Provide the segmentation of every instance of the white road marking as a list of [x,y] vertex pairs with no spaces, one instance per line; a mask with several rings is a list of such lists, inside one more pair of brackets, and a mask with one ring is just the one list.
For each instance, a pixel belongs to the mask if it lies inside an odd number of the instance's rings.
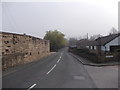
[[60,58],[61,58],[63,54],[62,52]]
[[56,63],[47,73],[48,74],[56,67]]
[[[56,66],[56,63],[55,65],[45,74],[49,74]],[[61,58],[62,58],[62,54],[64,53],[61,53],[61,55],[57,62],[58,63],[59,63]]]
[[27,89],[30,90],[36,86],[38,84],[33,84],[32,86]]
[[60,59],[58,59],[57,63],[59,63]]
[[58,64],[59,62],[62,57],[62,52],[61,55],[57,62]]
[[61,59],[61,55],[60,58],[58,59]]

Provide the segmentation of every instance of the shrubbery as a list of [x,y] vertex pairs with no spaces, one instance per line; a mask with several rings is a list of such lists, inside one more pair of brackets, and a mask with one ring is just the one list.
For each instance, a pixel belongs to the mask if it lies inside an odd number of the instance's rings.
[[[115,53],[110,52],[102,55],[99,55],[95,53],[90,52],[90,50],[86,48],[78,49],[76,48],[72,49],[74,48],[70,49],[69,50],[69,51],[84,58],[91,61],[95,63],[100,63],[112,61],[120,61],[120,52],[113,52]],[[114,56],[110,58],[106,58],[106,54],[107,55],[110,56],[108,55],[112,55]]]
[[84,58],[86,58],[86,59],[96,63],[98,62],[98,58],[97,54],[93,53],[91,53],[89,49],[85,48],[80,48],[82,49],[73,48],[75,49],[69,50],[69,51]]

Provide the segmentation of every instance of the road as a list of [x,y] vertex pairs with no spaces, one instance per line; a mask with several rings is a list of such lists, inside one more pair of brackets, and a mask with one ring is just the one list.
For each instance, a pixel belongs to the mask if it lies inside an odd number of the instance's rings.
[[96,86],[94,83],[94,82],[89,75],[87,71],[81,63],[77,61],[74,57],[71,56],[67,50],[67,48],[64,49],[45,58],[38,61],[21,66],[18,68],[13,68],[15,69],[8,72],[10,73],[5,74],[2,79],[3,81],[3,88],[29,88],[27,89],[36,88],[96,88]]

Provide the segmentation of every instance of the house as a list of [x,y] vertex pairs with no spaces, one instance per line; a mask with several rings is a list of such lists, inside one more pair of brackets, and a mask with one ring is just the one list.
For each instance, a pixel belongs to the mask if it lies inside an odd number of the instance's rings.
[[97,39],[96,38],[97,45],[101,47],[101,51],[113,52],[114,50],[119,49],[120,49],[120,33],[118,34],[114,34],[102,37],[101,37]]
[[88,47],[89,49],[89,47],[88,43],[91,42],[87,39],[82,39],[80,40],[76,43],[77,49],[84,48]]
[[118,34],[112,34],[107,36],[101,37],[98,38],[98,39],[91,41],[87,39],[83,39],[78,41],[77,44],[76,43],[78,49],[81,48],[87,48],[91,50],[92,51],[97,52],[95,53],[104,52],[112,52],[117,49],[120,49],[120,33]]

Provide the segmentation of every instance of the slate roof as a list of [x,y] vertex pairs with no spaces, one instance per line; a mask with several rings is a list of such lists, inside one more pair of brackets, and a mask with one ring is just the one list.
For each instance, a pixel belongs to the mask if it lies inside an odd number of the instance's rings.
[[78,41],[77,44],[78,45],[82,47],[87,46],[89,42],[90,41],[86,39],[82,39]]
[[103,45],[104,46],[105,45],[117,37],[120,36],[120,32],[119,34],[112,34],[107,36],[101,37],[95,40],[96,41],[98,42],[98,45]]
[[98,46],[99,45],[104,46],[105,45],[117,37],[120,36],[120,32],[119,34],[112,34],[107,36],[101,37],[98,38],[98,39],[91,41],[87,39],[82,39],[77,42],[77,45],[82,46],[80,47],[91,46]]
[[99,45],[97,41],[89,41],[88,46],[98,46]]

